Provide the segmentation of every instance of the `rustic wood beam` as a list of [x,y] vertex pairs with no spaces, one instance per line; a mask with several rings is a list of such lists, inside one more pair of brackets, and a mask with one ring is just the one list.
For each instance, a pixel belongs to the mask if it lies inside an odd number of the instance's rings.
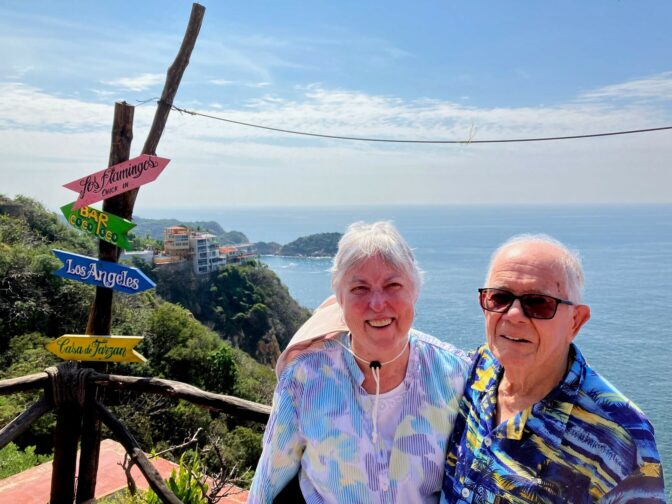
[[[94,386],[88,387],[83,414],[80,457],[76,500],[77,504],[92,500],[95,494],[101,437],[99,421],[96,414],[95,401],[100,398],[98,392]],[[129,159],[133,133],[134,107],[124,102],[117,102],[115,105],[108,167]],[[111,333],[112,308],[114,293],[112,289],[97,286],[94,302],[91,307],[85,334],[108,337]],[[134,204],[129,202],[126,192],[103,201],[103,211],[128,219],[132,214]],[[114,245],[103,240],[99,240],[99,259],[117,263],[121,249]],[[107,363],[87,363],[86,366],[100,372],[107,372]]]
[[13,393],[29,391],[30,390],[43,389],[49,381],[49,378],[46,372],[42,372],[11,379],[0,380],[0,395],[8,395]]
[[151,488],[164,503],[175,504],[181,504],[181,501],[172,493],[163,480],[160,474],[148,459],[128,429],[102,404],[97,401],[96,405],[99,416],[104,424],[110,429],[116,438],[124,447],[132,460],[138,467],[147,480]]
[[[206,7],[193,3],[189,22],[180,48],[173,64],[169,67],[163,92],[155,114],[154,120],[143,150],[143,154],[155,154],[177,91],[199,33]],[[97,392],[94,386],[87,395],[83,426],[78,489],[76,503],[82,503],[94,498],[100,445],[100,426],[92,402],[97,400]],[[134,108],[124,102],[116,103],[109,162],[110,166],[129,159],[131,143],[133,138],[133,122]],[[109,335],[111,326],[111,310],[113,298],[113,290],[97,287],[96,297],[90,313],[86,334],[97,335]],[[103,210],[126,219],[132,219],[133,211],[139,188],[137,188],[103,201]],[[119,248],[101,240],[99,246],[99,259],[117,262],[121,252]],[[91,365],[98,372],[106,369],[100,365]]]
[[[154,117],[153,123],[142,153],[154,155],[165,127],[170,110],[199,33],[206,7],[193,3],[190,19],[181,46],[173,63],[168,70],[163,92]],[[131,144],[133,137],[133,124],[134,108],[125,102],[117,102],[115,108],[111,146],[108,167],[129,159]],[[86,334],[97,335],[110,335],[112,290],[98,287],[96,291],[96,298],[90,312]],[[103,210],[126,219],[131,219],[139,187],[103,201]],[[99,259],[116,262],[120,254],[119,248],[100,239],[99,246]]]
[[50,504],[72,504],[75,497],[75,475],[78,443],[80,436],[82,416],[82,408],[75,403],[61,405],[57,410],[57,420],[54,432],[54,457],[52,465],[51,490]]
[[205,11],[205,7],[197,3],[193,3],[189,22],[181,46],[173,63],[168,70],[164,87],[151,128],[143,148],[142,154],[156,155],[156,150],[166,124],[167,119],[183,75],[187,67],[200,30]]
[[4,448],[7,444],[11,442],[24,432],[38,419],[47,412],[51,410],[51,405],[45,396],[41,396],[39,400],[33,404],[0,430],[0,449]]
[[[129,159],[133,132],[134,107],[124,102],[115,103],[111,140],[111,147],[108,162],[108,167]],[[113,299],[113,289],[97,287],[94,301],[90,311],[85,334],[106,336],[110,335],[111,321],[111,311]],[[110,213],[126,219],[130,218],[133,209],[132,205],[128,205],[124,197],[125,193],[103,200],[103,210]],[[121,250],[114,245],[103,240],[99,240],[99,259],[112,262],[117,262]]]
[[95,373],[90,377],[97,385],[117,389],[130,390],[140,392],[146,392],[173,397],[185,400],[204,408],[225,413],[240,419],[267,423],[272,407],[231,396],[217,394],[205,391],[191,385],[176,381],[149,377],[150,378],[118,375],[108,375]]

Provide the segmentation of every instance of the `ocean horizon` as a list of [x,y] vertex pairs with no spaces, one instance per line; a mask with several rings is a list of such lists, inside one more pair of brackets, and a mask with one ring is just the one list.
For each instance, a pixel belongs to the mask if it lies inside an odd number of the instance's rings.
[[[591,318],[575,341],[593,367],[640,407],[653,423],[666,475],[667,494],[672,496],[672,421],[667,413],[672,409],[672,393],[668,390],[672,379],[671,317],[672,293],[672,204],[648,205],[589,205],[546,206],[532,205],[483,206],[298,207],[267,207],[204,209],[167,209],[137,210],[137,215],[148,218],[178,218],[182,220],[215,220],[227,231],[236,230],[245,233],[251,241],[274,241],[284,244],[302,236],[324,232],[342,232],[353,221],[393,220],[413,249],[426,277],[416,308],[415,327],[464,349],[473,349],[484,342],[482,314],[477,302],[476,289],[482,286],[491,252],[512,235],[523,233],[547,233],[580,252],[586,275],[585,303],[591,306]],[[312,309],[331,293],[329,271],[330,259],[265,256],[260,259],[276,272],[300,304]]]

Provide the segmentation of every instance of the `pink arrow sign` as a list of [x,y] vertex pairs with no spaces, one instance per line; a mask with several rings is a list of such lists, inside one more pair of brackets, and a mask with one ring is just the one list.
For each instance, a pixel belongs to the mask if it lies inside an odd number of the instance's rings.
[[139,187],[155,180],[171,160],[168,159],[144,154],[137,157],[112,166],[100,171],[64,185],[67,188],[80,193],[72,208],[74,210],[128,191]]

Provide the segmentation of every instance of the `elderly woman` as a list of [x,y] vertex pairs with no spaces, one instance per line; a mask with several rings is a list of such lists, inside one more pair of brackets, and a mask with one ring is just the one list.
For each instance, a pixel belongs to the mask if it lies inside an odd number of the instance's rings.
[[493,256],[485,287],[479,290],[485,322],[487,344],[477,351],[449,448],[441,502],[451,503],[642,503],[665,503],[662,470],[651,424],[640,410],[588,364],[573,341],[590,316],[590,308],[582,302],[583,272],[577,256],[560,243],[545,235],[513,238],[497,250]]
[[283,365],[275,393],[272,413],[265,433],[263,450],[250,492],[249,503],[270,502],[298,472],[301,491],[306,502],[355,503],[393,502],[421,503],[438,501],[448,438],[452,429],[468,366],[460,353],[451,346],[411,328],[422,277],[410,249],[391,222],[377,222],[373,224],[356,223],[350,226],[342,238],[332,267],[332,286],[347,329],[314,342]]

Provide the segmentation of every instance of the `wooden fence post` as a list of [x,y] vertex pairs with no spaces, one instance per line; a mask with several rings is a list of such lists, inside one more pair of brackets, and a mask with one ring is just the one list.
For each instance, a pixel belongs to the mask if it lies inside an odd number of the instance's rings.
[[54,432],[54,457],[52,469],[50,504],[72,504],[75,496],[75,476],[77,449],[78,442],[80,437],[85,380],[77,363],[70,361],[45,370],[50,375],[51,392],[50,402],[54,405],[57,415],[57,420]]

